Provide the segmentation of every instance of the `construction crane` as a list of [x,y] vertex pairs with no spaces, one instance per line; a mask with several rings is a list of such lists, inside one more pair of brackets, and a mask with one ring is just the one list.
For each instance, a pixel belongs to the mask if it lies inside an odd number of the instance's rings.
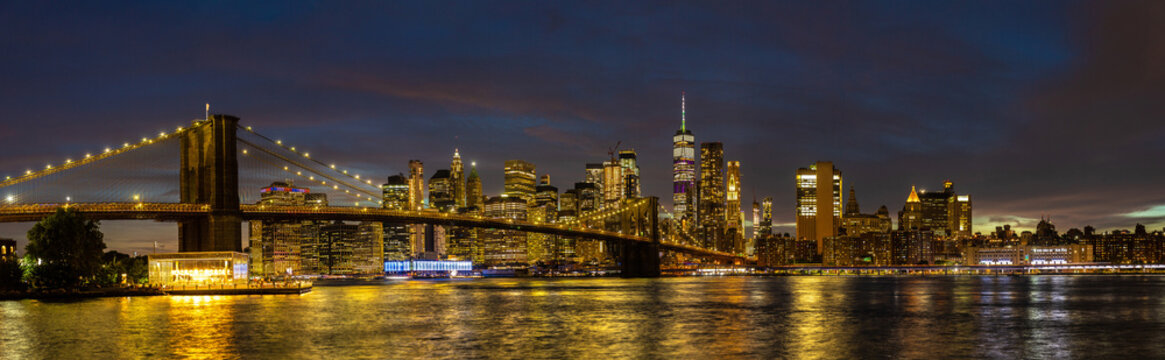
[[615,154],[617,153],[618,149],[621,144],[621,140],[616,143],[616,144],[613,148],[609,148],[608,154],[609,154],[611,160],[609,161],[613,162],[616,162],[616,159]]

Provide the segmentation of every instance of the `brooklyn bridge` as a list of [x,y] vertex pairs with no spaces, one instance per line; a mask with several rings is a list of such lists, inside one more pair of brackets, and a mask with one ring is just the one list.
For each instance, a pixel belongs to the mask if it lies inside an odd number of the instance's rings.
[[[651,277],[660,275],[661,260],[677,254],[706,263],[745,264],[755,260],[744,256],[704,248],[681,228],[661,225],[667,214],[656,197],[629,198],[581,215],[571,221],[552,223],[520,221],[444,212],[381,209],[380,190],[370,179],[316,159],[311,154],[240,125],[238,118],[227,115],[211,115],[188,126],[94,153],[36,170],[28,169],[21,176],[7,177],[0,184],[4,202],[0,207],[0,222],[35,222],[63,207],[75,208],[94,220],[151,220],[177,223],[179,252],[242,251],[242,222],[252,220],[303,220],[368,221],[401,224],[421,224],[521,231],[607,242],[623,277]],[[276,206],[255,204],[252,187],[244,183],[269,179],[286,175],[328,191],[332,197],[348,199],[352,202],[334,201],[327,206]]]

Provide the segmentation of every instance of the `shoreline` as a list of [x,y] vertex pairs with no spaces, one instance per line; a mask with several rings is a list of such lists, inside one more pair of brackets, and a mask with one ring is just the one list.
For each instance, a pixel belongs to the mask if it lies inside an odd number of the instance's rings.
[[[90,290],[62,289],[42,291],[18,291],[10,290],[0,291],[0,301],[38,300],[61,301],[116,297],[157,296],[180,296],[203,295],[193,292],[173,291],[168,293],[158,288],[121,288]],[[684,277],[705,278],[750,277],[766,278],[771,277],[866,277],[870,278],[889,277],[923,277],[927,278],[960,277],[1026,277],[1049,276],[1165,276],[1165,273],[1153,272],[1147,273],[1117,272],[1115,273],[1038,273],[1028,274],[1012,273],[990,274],[737,274],[709,275],[663,275],[659,278],[680,278]],[[397,280],[471,280],[504,278],[517,279],[572,279],[589,278],[598,279],[621,278],[617,276],[593,276],[587,277],[565,276],[560,277],[548,276],[528,276],[522,277],[454,278],[423,278],[401,279],[378,278],[372,279],[338,279],[316,283],[315,286],[336,287],[359,285],[385,285]],[[246,295],[303,294],[309,292],[296,289],[296,291],[271,291],[262,293],[225,291],[207,295],[223,295],[227,296]]]

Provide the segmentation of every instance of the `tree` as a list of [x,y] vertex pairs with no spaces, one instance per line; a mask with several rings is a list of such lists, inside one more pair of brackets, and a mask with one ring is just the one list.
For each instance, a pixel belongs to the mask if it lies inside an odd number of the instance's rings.
[[23,289],[24,285],[22,281],[23,271],[18,260],[13,259],[11,260],[0,260],[0,289],[14,289],[18,290]]
[[132,284],[144,284],[148,282],[148,258],[145,256],[132,256],[115,251],[108,251],[102,257],[102,268],[95,280],[96,283],[103,285],[111,285],[120,284],[122,280],[122,274],[126,275],[126,282]]
[[71,287],[93,279],[101,271],[103,251],[106,247],[97,221],[88,220],[78,211],[72,208],[59,208],[55,213],[36,223],[28,233],[29,243],[26,247],[26,254],[36,262],[31,272],[32,281],[36,286],[51,287]]

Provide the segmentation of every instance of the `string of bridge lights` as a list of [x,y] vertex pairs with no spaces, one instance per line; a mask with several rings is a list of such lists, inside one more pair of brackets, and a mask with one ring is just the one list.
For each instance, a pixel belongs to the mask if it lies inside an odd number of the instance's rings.
[[[318,179],[313,175],[304,175],[302,170],[292,170],[290,166],[284,166],[280,167],[272,162],[266,161],[259,157],[253,157],[255,158],[280,168],[284,172],[295,175],[310,182],[317,184],[326,188],[329,187],[337,191],[339,190],[339,184],[334,183],[329,186],[328,182],[322,179]],[[353,194],[350,189],[343,189],[345,195],[356,198],[358,201],[354,202],[354,206],[360,207],[360,201],[364,201],[366,200],[378,204],[383,204],[383,199],[376,199],[371,196],[359,193]],[[250,152],[246,149],[241,149],[240,153],[244,156],[250,157]],[[345,185],[345,187],[349,187],[351,185]],[[312,171],[308,169],[309,173]]]
[[601,219],[622,214],[644,204],[648,199],[640,199],[633,203],[628,204],[624,207],[622,204],[616,205],[616,209],[602,208],[583,215],[574,220],[566,222],[563,224],[572,225],[580,224],[583,222],[597,219]]
[[330,169],[341,175],[351,178],[357,181],[357,182],[366,184],[370,186],[374,186],[371,179],[361,179],[361,174],[350,174],[348,169],[338,168],[336,163],[326,164],[316,159],[311,157],[310,152],[306,151],[300,151],[294,146],[284,144],[281,139],[273,139],[257,132],[255,132],[252,126],[240,126],[239,127],[290,152],[302,156],[303,158]]
[[[44,169],[34,171],[31,167],[18,177],[6,176],[0,183],[0,188],[9,186],[41,177],[89,164],[166,140],[179,135],[192,128],[177,126],[174,132],[160,131],[156,138],[142,137],[140,141],[126,142],[120,147],[106,146],[101,153],[86,153],[77,160],[68,156],[60,165],[54,166],[51,162],[45,165]],[[5,199],[11,203],[14,199],[9,194]]]

